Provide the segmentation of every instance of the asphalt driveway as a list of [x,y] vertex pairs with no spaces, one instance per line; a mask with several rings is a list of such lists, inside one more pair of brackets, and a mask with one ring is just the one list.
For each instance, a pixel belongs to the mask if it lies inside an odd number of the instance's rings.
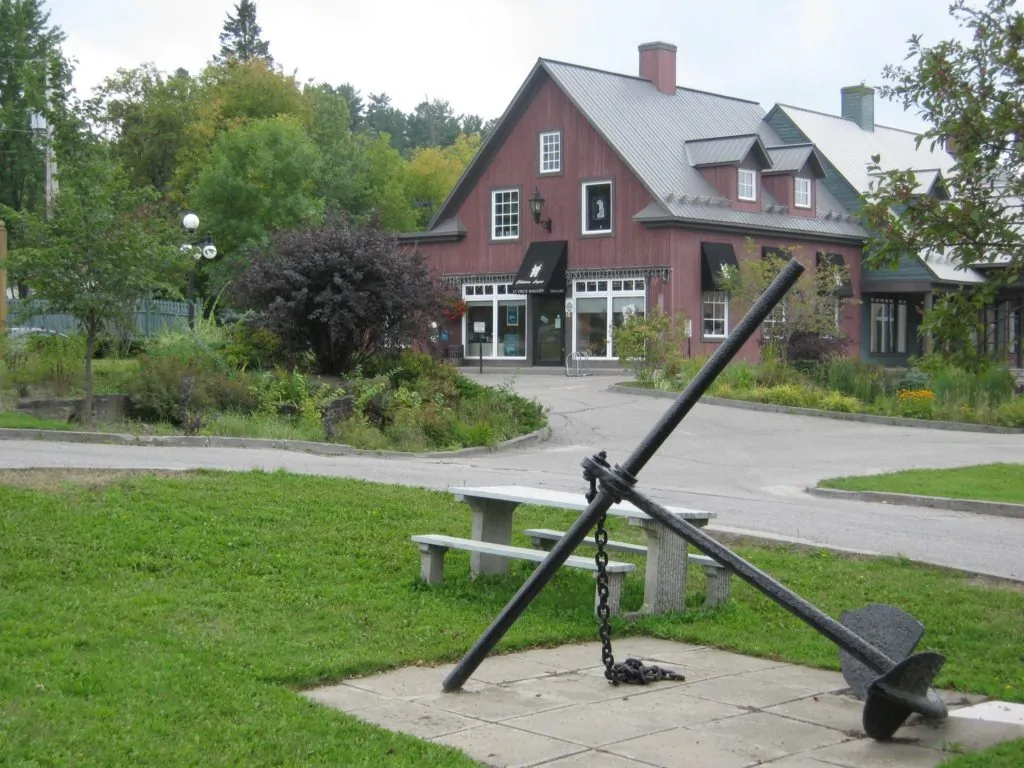
[[[921,467],[957,466],[998,461],[1024,461],[1024,436],[882,426],[698,404],[640,475],[640,485],[664,503],[705,509],[718,513],[713,528],[762,532],[845,549],[905,555],[914,559],[1024,581],[1024,520],[929,509],[831,500],[809,496],[803,489],[825,477]],[[610,376],[571,379],[555,374],[521,374],[511,381],[516,390],[549,406],[553,438],[543,444],[495,454],[441,459],[354,457],[320,457],[274,450],[109,446],[0,440],[0,467],[36,467],[277,469],[439,488],[459,484],[524,484],[570,490],[583,488],[580,459],[598,450],[606,450],[612,463],[622,460],[670,404],[669,400],[609,392]],[[507,380],[506,374],[467,374],[493,385]]]

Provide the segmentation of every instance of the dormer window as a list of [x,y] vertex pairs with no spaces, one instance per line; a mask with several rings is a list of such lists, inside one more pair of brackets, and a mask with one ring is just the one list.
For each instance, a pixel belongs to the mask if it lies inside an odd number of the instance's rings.
[[798,208],[811,208],[812,202],[811,179],[795,177],[794,198],[794,205]]
[[738,199],[742,201],[757,201],[756,188],[756,182],[757,176],[756,171],[742,168],[738,170]]

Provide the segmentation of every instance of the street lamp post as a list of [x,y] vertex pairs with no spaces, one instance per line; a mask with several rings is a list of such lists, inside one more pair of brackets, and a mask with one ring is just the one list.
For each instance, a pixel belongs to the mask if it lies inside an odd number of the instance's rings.
[[[212,241],[212,237],[208,236],[202,240],[186,243],[181,246],[182,252],[192,255],[194,262],[189,272],[187,299],[188,307],[188,325],[191,330],[195,325],[195,309],[194,300],[196,271],[199,261],[204,258],[208,260],[214,259],[217,255],[217,250]],[[198,216],[193,213],[187,213],[183,218],[182,222],[183,228],[193,237],[199,227],[200,221]]]

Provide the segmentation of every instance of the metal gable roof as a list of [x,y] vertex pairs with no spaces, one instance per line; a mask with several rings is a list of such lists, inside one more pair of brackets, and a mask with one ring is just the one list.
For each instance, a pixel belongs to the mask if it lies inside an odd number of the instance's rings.
[[728,136],[684,141],[688,159],[691,165],[695,167],[734,164],[742,163],[754,150],[758,154],[763,167],[770,165],[771,161],[764,144],[756,134],[750,134],[743,136]]
[[910,168],[936,170],[945,176],[955,164],[955,159],[940,148],[931,149],[929,142],[922,142],[920,147],[916,147],[916,133],[877,125],[873,131],[864,131],[853,120],[787,105],[780,104],[776,107],[783,111],[797,127],[827,158],[852,187],[862,194],[868,191],[871,178],[867,169],[873,155],[880,155],[880,167],[889,170]]
[[[731,207],[693,165],[688,142],[707,142],[709,137],[723,137],[714,147],[723,154],[741,152],[740,138],[752,147],[755,134],[762,144],[780,145],[782,141],[764,121],[765,112],[758,103],[679,87],[671,97],[661,93],[648,80],[544,60],[543,64],[552,78],[669,213],[678,219],[812,235],[816,234],[863,239],[867,233],[846,215],[837,201],[828,195],[828,210],[839,213],[830,221],[786,214],[766,196],[763,213],[740,211]],[[634,218],[641,221],[664,219],[664,215],[646,209]]]
[[[764,119],[766,113],[757,102],[678,87],[673,95],[662,94],[649,80],[540,58],[488,138],[437,211],[430,225],[437,226],[452,216],[533,97],[541,77],[550,77],[661,205],[639,213],[635,220],[670,219],[779,232],[863,239],[867,233],[828,195],[825,209],[819,184],[819,211],[837,212],[827,220],[789,215],[765,193],[762,213],[734,210],[695,166],[688,148],[696,147],[705,163],[711,157],[735,157],[738,153],[759,148],[766,166],[773,162],[765,147],[783,144]],[[712,206],[699,200],[715,201]]]
[[767,148],[772,164],[770,169],[764,173],[794,173],[800,171],[810,161],[820,177],[826,176],[826,172],[820,157],[812,144],[801,144],[799,145],[792,145],[772,146]]

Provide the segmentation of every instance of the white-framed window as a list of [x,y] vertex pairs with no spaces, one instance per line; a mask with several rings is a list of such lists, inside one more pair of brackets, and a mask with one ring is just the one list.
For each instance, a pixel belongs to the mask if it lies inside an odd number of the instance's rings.
[[497,358],[526,358],[527,305],[525,296],[513,293],[511,283],[465,283],[462,289],[464,299],[467,304],[467,310],[463,317],[462,335],[464,340],[465,357],[478,358],[482,351],[484,359]]
[[703,293],[702,310],[702,334],[704,338],[717,339],[724,338],[728,335],[729,323],[728,317],[729,311],[729,297],[727,292],[721,291],[712,291]]
[[520,218],[520,193],[518,189],[492,190],[492,238],[496,240],[509,239],[515,239],[519,238]]
[[614,347],[614,329],[634,317],[643,317],[646,313],[646,278],[610,278],[608,279],[576,280],[573,284],[572,351],[586,353],[592,358],[617,359]]
[[613,229],[613,186],[611,180],[603,181],[584,182],[581,189],[582,197],[581,205],[583,234],[611,233]]
[[765,339],[770,339],[781,338],[784,331],[787,315],[787,301],[784,299],[776,305],[762,323],[762,333]]
[[541,174],[550,173],[556,173],[562,171],[561,160],[562,155],[561,148],[561,131],[542,132],[539,137],[540,147],[540,166],[539,171]]
[[738,199],[746,201],[756,201],[757,197],[756,192],[756,184],[757,176],[754,170],[740,168],[738,171]]
[[898,300],[879,298],[872,298],[870,304],[870,353],[875,354],[905,354],[907,350],[907,302],[903,300]]
[[800,208],[811,208],[812,202],[811,180],[806,178],[796,177],[794,184],[794,206]]

